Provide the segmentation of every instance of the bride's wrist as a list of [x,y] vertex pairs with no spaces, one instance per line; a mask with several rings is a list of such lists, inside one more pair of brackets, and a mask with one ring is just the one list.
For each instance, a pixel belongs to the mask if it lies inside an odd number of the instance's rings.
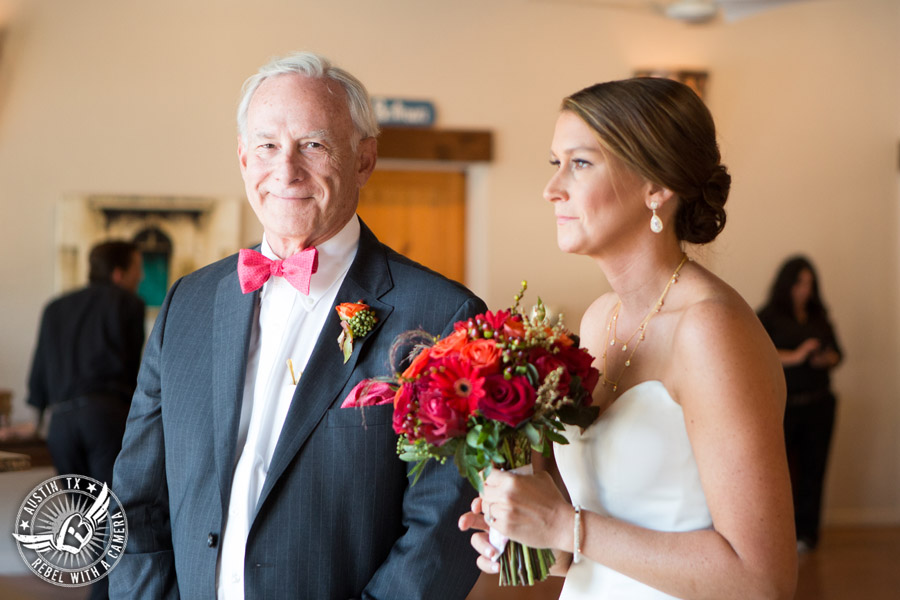
[[559,516],[556,522],[554,529],[556,533],[555,539],[552,545],[554,552],[559,552],[567,554],[571,560],[573,552],[575,546],[574,525],[576,517],[576,510],[574,505],[566,503],[561,505],[558,514]]

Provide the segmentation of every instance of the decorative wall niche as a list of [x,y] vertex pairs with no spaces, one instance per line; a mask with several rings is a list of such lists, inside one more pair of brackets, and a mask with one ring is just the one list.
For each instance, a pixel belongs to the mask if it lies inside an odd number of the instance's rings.
[[145,262],[145,279],[139,291],[150,309],[158,307],[170,285],[178,278],[214,261],[234,253],[239,249],[241,201],[235,198],[160,197],[142,196],[85,195],[62,199],[57,206],[56,236],[58,257],[55,276],[55,289],[59,293],[84,285],[87,280],[87,255],[94,244],[109,239],[122,239],[136,242],[141,249]]

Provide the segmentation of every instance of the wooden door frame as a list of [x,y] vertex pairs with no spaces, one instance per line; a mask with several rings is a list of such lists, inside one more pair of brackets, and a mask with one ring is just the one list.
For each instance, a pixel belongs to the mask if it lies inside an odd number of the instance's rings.
[[381,131],[378,140],[378,168],[389,170],[451,170],[464,172],[466,181],[465,266],[465,284],[477,294],[485,298],[489,290],[489,210],[488,183],[490,163],[493,157],[493,136],[490,131],[478,130],[452,130],[385,127]]

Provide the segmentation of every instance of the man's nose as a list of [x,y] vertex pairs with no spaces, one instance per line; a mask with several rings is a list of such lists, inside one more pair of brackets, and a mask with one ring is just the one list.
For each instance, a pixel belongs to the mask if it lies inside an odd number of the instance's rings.
[[301,181],[306,178],[308,173],[301,153],[295,149],[290,149],[280,154],[275,170],[276,178],[283,183],[289,184],[295,181]]

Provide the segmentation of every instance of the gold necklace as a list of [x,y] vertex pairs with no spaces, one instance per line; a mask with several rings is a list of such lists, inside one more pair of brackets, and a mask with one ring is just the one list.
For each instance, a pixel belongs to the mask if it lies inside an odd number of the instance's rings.
[[[611,384],[613,393],[617,391],[618,385],[626,370],[631,364],[632,359],[641,342],[645,339],[645,329],[650,321],[661,309],[672,285],[677,282],[680,271],[688,259],[687,255],[683,254],[682,259],[674,271],[653,309],[647,314],[636,329],[621,347],[621,351],[627,351],[630,343],[638,335],[637,339],[616,380],[608,379],[607,352],[609,347],[616,345],[616,329],[618,316],[622,301],[618,302],[607,326],[606,340],[602,357],[603,366],[602,381],[604,386]],[[612,330],[612,339],[609,338]]]

